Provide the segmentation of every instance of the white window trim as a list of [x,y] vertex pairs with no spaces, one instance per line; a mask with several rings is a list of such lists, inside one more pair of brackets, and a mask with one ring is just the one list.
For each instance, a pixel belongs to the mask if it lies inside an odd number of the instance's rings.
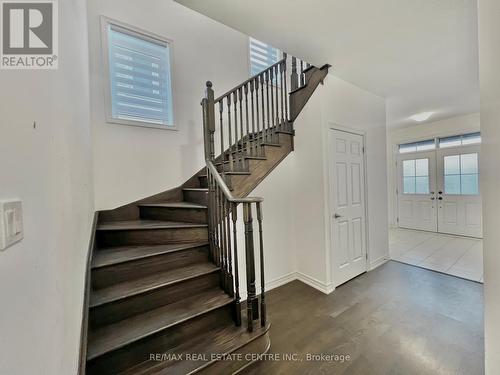
[[[104,69],[103,76],[106,77],[104,86],[106,121],[107,123],[159,129],[176,131],[179,130],[175,121],[174,80],[172,72],[172,67],[174,59],[174,47],[173,40],[158,35],[138,28],[123,22],[112,19],[105,16],[101,16],[101,25],[102,65]],[[170,49],[170,77],[172,96],[172,115],[173,125],[168,125],[156,124],[143,121],[130,120],[114,118],[112,115],[111,78],[109,72],[110,70],[109,61],[108,26],[110,25],[117,26],[125,32],[129,31],[134,35],[138,34],[145,39],[157,43],[168,45]]]

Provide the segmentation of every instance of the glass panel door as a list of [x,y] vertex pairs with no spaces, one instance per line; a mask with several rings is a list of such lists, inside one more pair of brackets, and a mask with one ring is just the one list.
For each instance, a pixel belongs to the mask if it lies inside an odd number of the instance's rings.
[[400,154],[398,161],[398,178],[399,182],[398,193],[398,220],[399,226],[404,228],[425,230],[432,231],[437,231],[437,211],[435,199],[436,185],[436,170],[435,151],[428,152],[420,152]]
[[439,232],[466,236],[478,237],[482,237],[482,203],[480,194],[479,175],[479,146],[473,145],[438,150],[437,176],[438,184],[437,206],[438,208],[438,228]]

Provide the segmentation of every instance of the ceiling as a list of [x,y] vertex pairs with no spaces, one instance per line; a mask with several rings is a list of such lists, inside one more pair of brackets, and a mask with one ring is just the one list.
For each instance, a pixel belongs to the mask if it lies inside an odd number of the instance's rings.
[[387,122],[389,127],[402,127],[416,124],[409,117],[419,112],[434,111],[428,122],[479,111],[479,103],[477,21],[477,0],[251,0],[175,0],[218,21],[317,65],[328,63],[333,64],[333,74],[361,88],[387,99]]

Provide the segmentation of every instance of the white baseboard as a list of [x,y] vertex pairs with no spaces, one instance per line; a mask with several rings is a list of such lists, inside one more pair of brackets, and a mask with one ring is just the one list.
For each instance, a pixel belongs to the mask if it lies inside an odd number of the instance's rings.
[[389,259],[390,261],[390,257],[389,255],[385,255],[375,260],[370,263],[368,271],[371,271],[382,265],[388,261]]
[[289,272],[291,273],[282,276],[273,280],[266,282],[266,290],[271,290],[278,287],[286,284],[297,279],[296,272]]
[[329,294],[335,290],[335,287],[331,284],[327,284],[320,281],[305,274],[300,272],[296,272],[296,279],[322,292],[325,294]]

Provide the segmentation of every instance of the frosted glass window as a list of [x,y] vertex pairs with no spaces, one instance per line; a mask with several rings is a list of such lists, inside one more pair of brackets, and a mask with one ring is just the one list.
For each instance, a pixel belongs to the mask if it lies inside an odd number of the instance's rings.
[[479,195],[479,178],[478,155],[477,153],[472,153],[470,154],[466,154],[446,156],[444,158],[444,172],[445,194],[456,195]]
[[173,110],[171,76],[171,44],[167,42],[141,32],[134,31],[112,23],[106,23],[106,29],[107,35],[108,59],[110,83],[110,121],[128,124],[152,124],[158,126],[173,127]]
[[413,160],[403,160],[403,194],[428,194],[430,189],[429,184],[429,159],[417,159]]

